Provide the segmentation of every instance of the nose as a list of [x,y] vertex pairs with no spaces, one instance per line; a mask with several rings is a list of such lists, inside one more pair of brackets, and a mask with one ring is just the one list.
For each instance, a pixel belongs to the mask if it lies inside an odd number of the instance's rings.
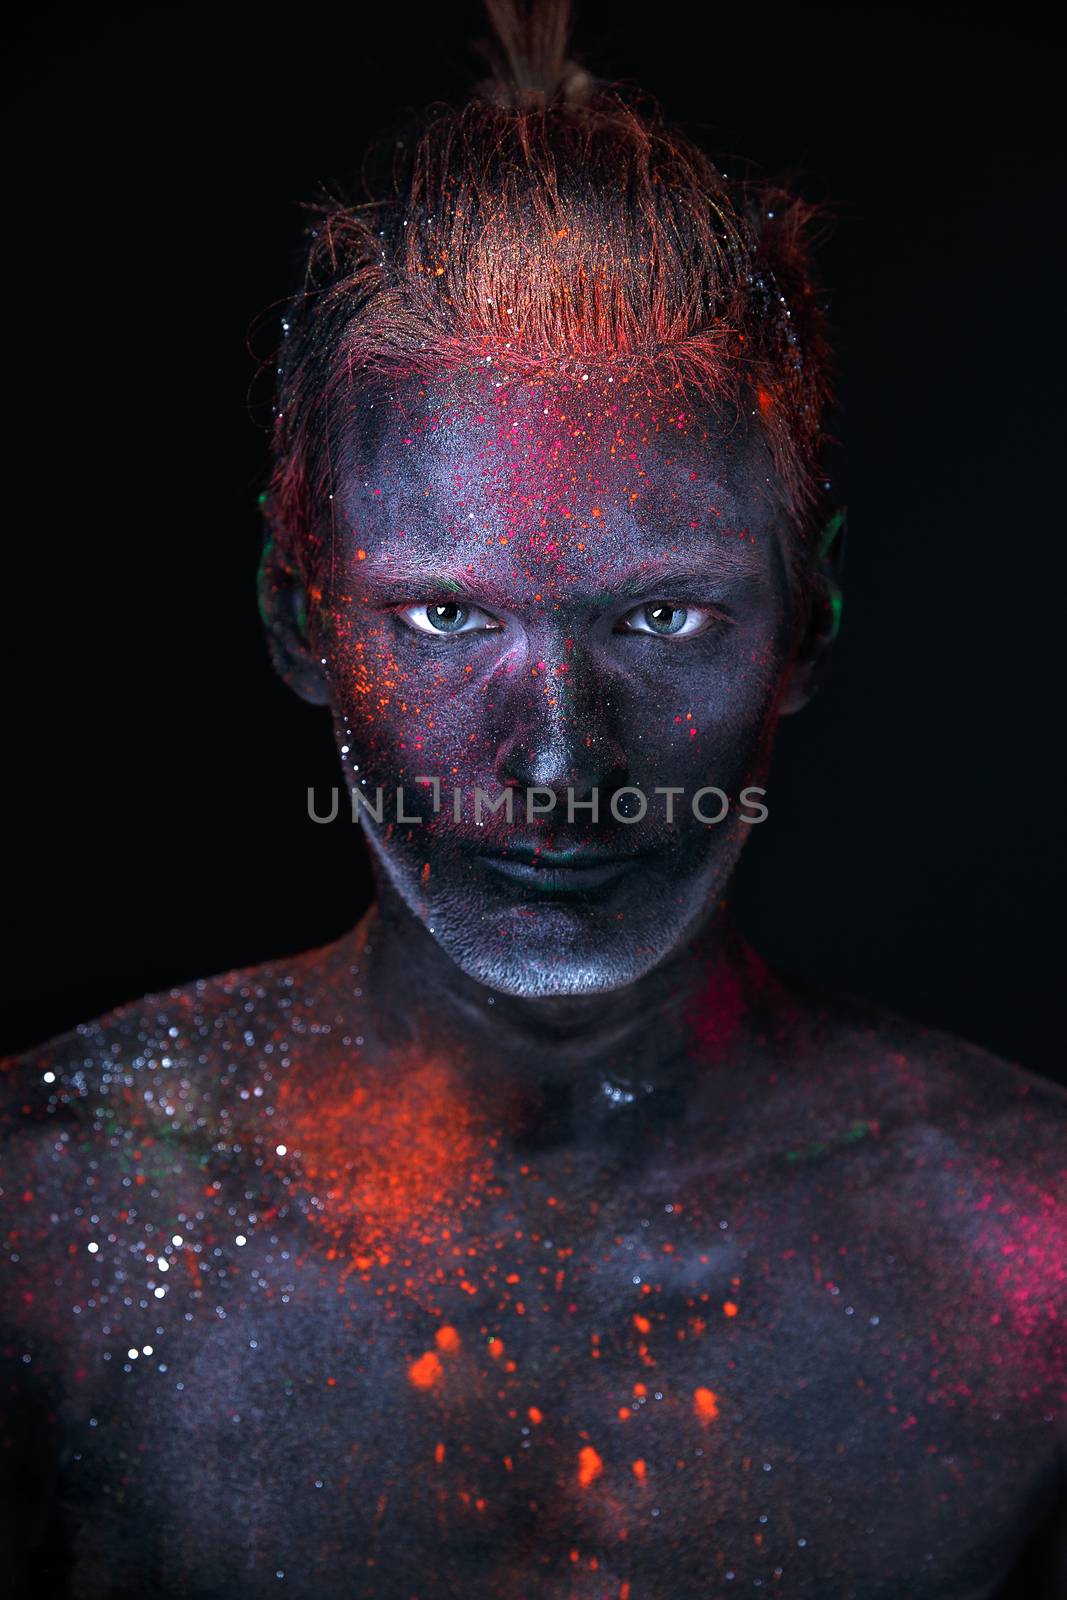
[[613,721],[610,690],[588,658],[571,651],[527,665],[502,707],[510,723],[497,750],[495,776],[500,785],[551,789],[563,801],[569,788],[577,799],[587,798],[595,788],[606,806],[613,792],[627,783],[628,764]]

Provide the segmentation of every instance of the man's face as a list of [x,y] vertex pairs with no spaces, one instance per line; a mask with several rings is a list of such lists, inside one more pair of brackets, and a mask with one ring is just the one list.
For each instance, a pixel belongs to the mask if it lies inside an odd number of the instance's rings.
[[[748,832],[741,790],[762,781],[795,633],[786,550],[787,531],[765,447],[754,421],[714,422],[709,414],[606,378],[499,387],[489,377],[414,387],[374,403],[373,444],[351,449],[333,500],[334,534],[313,602],[312,635],[327,676],[339,750],[349,788],[385,802],[381,824],[362,814],[373,855],[395,890],[466,974],[511,995],[571,994],[618,989],[665,959],[713,909]],[[732,801],[722,821],[697,819],[692,798],[713,785]],[[476,790],[494,802],[510,787],[514,820],[475,805]],[[717,794],[696,801],[710,820],[724,809]],[[583,804],[597,792],[598,818]]]

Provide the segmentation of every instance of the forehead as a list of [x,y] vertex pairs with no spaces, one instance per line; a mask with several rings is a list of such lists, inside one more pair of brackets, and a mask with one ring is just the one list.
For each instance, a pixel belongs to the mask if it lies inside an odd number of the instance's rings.
[[457,567],[538,569],[558,580],[567,569],[595,565],[603,574],[671,556],[731,565],[779,557],[788,529],[779,487],[758,421],[736,407],[702,407],[608,377],[579,374],[564,380],[510,383],[490,377],[402,386],[374,397],[351,430],[338,491],[342,524],[376,565],[394,563],[405,569]]

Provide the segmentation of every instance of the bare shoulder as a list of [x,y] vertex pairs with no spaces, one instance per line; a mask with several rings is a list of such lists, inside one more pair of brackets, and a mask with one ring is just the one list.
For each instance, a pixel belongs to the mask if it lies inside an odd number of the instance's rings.
[[847,999],[802,1006],[794,1032],[796,1122],[807,1130],[796,1142],[798,1163],[821,1148],[850,1154],[847,1202],[857,1230],[870,1239],[898,1233],[902,1249],[939,1263],[942,1282],[958,1281],[960,1296],[966,1288],[975,1316],[1009,1322],[1034,1352],[1064,1350],[1063,1328],[1067,1317],[1067,1091],[1054,1082],[950,1034],[910,1022],[884,1009]]
[[255,1156],[247,1130],[255,1124],[259,1141],[269,1138],[276,1089],[292,1066],[305,1066],[351,1024],[352,1008],[338,1005],[340,946],[230,972],[136,1000],[0,1064],[0,1139],[3,1149],[0,1185],[0,1231],[9,1241],[33,1241],[55,1261],[65,1249],[55,1230],[81,1235],[98,1197],[113,1211],[125,1197],[131,1207],[152,1195],[156,1210],[164,1193],[175,1210],[192,1199],[208,1172],[224,1175]]
[[920,1153],[985,1159],[991,1170],[1048,1188],[1062,1197],[1067,1173],[1067,1088],[954,1035],[907,1020],[891,1010],[847,996],[790,994],[788,1023],[780,1030],[790,1071],[782,1076],[787,1092],[810,1108],[808,1123],[828,1118],[835,1123],[850,1115],[867,1126],[872,1138]]
[[360,996],[358,987],[348,986],[345,1007],[338,1003],[339,970],[347,956],[338,945],[213,976],[126,1003],[23,1054],[0,1062],[5,1133],[38,1121],[42,1115],[73,1115],[81,1120],[103,1108],[142,1106],[144,1118],[170,1121],[173,1129],[192,1128],[225,1105],[235,1091],[239,1100],[246,1070],[251,1063],[261,1075],[273,1058],[284,1068],[293,1056],[313,1053],[314,1041],[341,1034],[352,1019],[351,995]]

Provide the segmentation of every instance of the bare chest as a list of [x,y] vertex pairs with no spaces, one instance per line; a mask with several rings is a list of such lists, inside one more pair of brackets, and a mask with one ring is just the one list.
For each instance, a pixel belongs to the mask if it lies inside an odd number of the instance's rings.
[[[195,1225],[169,1236],[138,1280],[74,1346],[84,1381],[67,1429],[64,1482],[77,1595],[102,1595],[118,1574],[165,1594],[365,1596],[423,1600],[449,1595],[672,1600],[774,1585],[793,1594],[976,1596],[992,1593],[1025,1515],[1043,1444],[1030,1416],[1011,1404],[1017,1363],[995,1324],[982,1327],[928,1237],[899,1214],[860,1231],[840,1193],[810,1179],[733,1187],[724,1177],[647,1179],[630,1197],[591,1180],[555,1194],[550,1176],[517,1172],[456,1197],[397,1193],[370,1215],[327,1192],[249,1223],[243,1212],[198,1240]],[[103,1325],[112,1359],[99,1360]]]

